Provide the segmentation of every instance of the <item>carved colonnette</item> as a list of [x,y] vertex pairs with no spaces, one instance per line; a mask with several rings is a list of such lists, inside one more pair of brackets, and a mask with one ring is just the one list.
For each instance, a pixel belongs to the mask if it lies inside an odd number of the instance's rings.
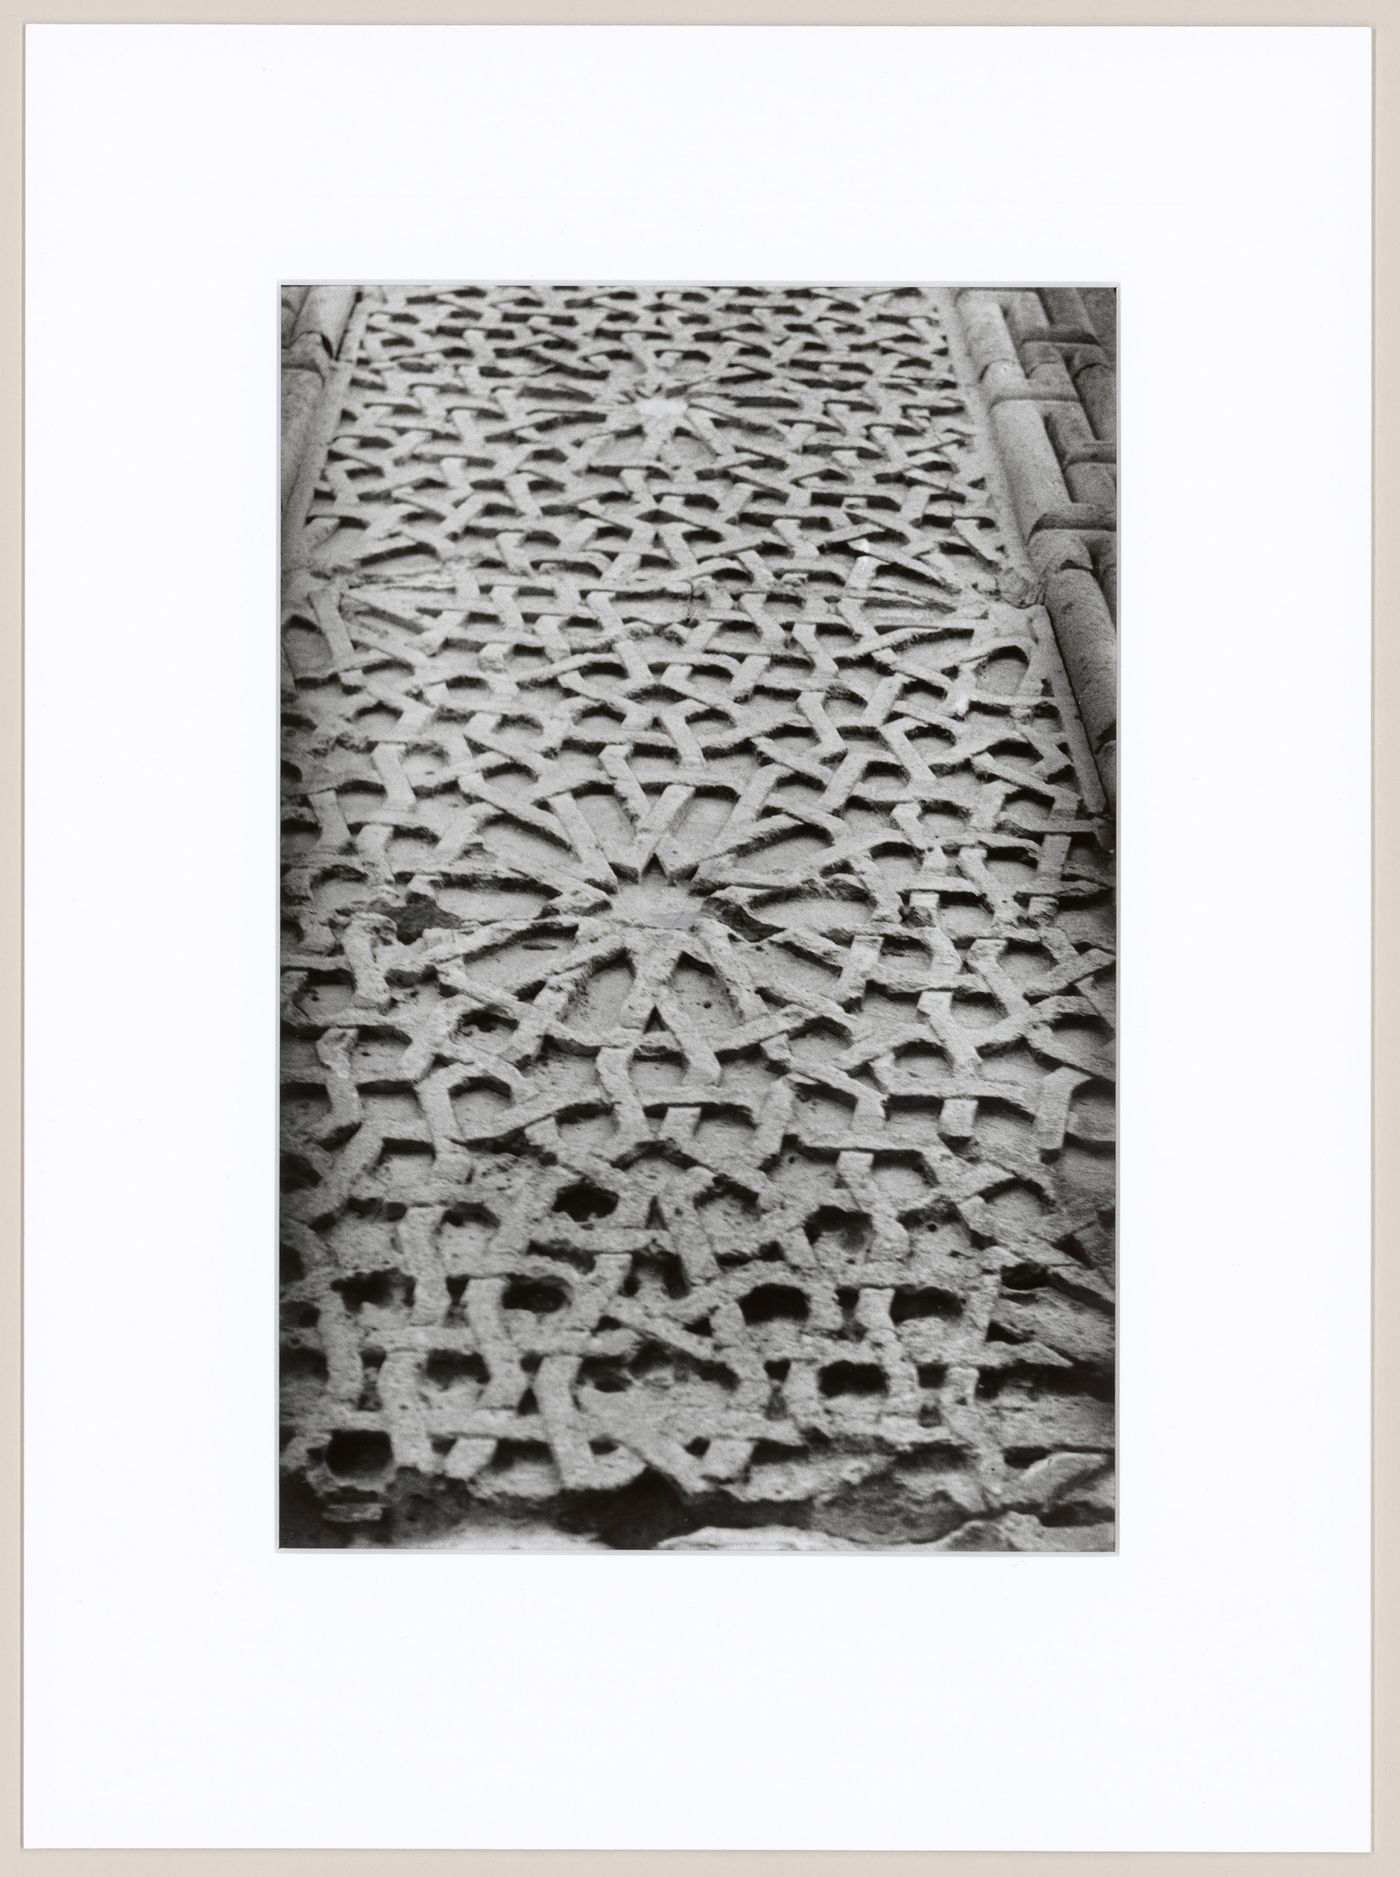
[[1109,804],[1116,804],[1117,738],[1117,479],[1116,294],[1111,290],[966,290],[957,303],[1010,488],[1015,519],[1036,574]]

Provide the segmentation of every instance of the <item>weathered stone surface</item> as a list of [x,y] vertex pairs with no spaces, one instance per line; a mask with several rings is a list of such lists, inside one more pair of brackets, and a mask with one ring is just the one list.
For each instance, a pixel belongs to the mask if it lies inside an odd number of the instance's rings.
[[[468,287],[367,290],[333,306],[329,422],[300,416],[306,513],[287,520],[284,638],[283,1456],[286,1542],[774,1548],[1101,1549],[1112,1543],[1113,864],[1088,747],[1041,600],[1047,591],[997,493],[1022,470],[999,466],[950,293],[905,287]],[[982,305],[997,364],[1074,375],[1054,347],[1094,348],[1083,305],[1039,306],[1046,361],[1017,354],[1035,314],[1020,293]],[[1061,456],[1039,410],[1017,401],[1051,454],[1101,465],[1103,436],[1081,415]],[[1068,485],[1059,467],[1057,508],[1101,507],[1106,483]],[[289,305],[288,346],[317,331],[315,290]]]

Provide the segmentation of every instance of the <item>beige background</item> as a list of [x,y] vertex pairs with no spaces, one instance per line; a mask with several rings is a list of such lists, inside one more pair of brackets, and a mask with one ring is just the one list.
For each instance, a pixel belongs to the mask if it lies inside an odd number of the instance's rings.
[[[0,115],[8,185],[0,197],[5,332],[12,336],[0,377],[5,503],[0,541],[11,603],[0,614],[0,823],[7,861],[0,919],[5,1504],[14,1512],[1,1556],[5,1751],[0,1759],[0,1872],[463,1873],[463,1877],[601,1877],[602,1872],[686,1873],[686,1877],[787,1877],[788,1872],[1057,1877],[1086,1868],[1203,1877],[1215,1870],[1289,1876],[1363,1864],[1400,1873],[1400,1582],[1396,1582],[1400,1287],[1392,1252],[1400,1238],[1400,1183],[1389,1148],[1400,1108],[1400,535],[1385,520],[1400,508],[1400,0],[147,0],[138,10],[89,0],[5,1]],[[21,649],[22,29],[26,22],[1369,25],[1375,30],[1375,1851],[1367,1858],[1318,1855],[1235,1856],[736,1852],[20,1851],[20,1348],[19,1103]]]

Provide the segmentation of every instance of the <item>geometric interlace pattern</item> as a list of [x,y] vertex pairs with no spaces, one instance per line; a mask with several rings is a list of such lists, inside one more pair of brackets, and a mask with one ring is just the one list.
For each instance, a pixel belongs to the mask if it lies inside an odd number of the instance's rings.
[[1113,859],[1085,774],[1054,642],[1012,541],[947,295],[929,288],[469,286],[364,290],[341,351],[349,373],[304,524],[288,542],[284,636],[283,1450],[289,1543],[438,1542],[1082,1549],[1112,1545]]

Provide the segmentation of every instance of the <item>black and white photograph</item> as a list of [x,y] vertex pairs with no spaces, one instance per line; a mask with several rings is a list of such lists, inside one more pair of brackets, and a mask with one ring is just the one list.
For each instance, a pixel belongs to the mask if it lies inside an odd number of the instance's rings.
[[523,1550],[1099,1553],[1115,1549],[1116,292],[1112,285],[467,282],[290,284],[282,289],[280,1544],[284,1546]]
[[27,22],[23,104],[23,759],[22,1342],[17,1351],[23,1854],[271,1864],[728,1865],[1263,1858],[1326,1864],[1400,1843],[1384,1794],[1386,1295],[1387,853],[1386,534],[1384,176],[1400,56],[1369,24],[1252,25],[1209,0],[1191,23],[945,21],[943,0],[819,24],[810,0],[556,8],[268,22],[237,0],[222,23]]

